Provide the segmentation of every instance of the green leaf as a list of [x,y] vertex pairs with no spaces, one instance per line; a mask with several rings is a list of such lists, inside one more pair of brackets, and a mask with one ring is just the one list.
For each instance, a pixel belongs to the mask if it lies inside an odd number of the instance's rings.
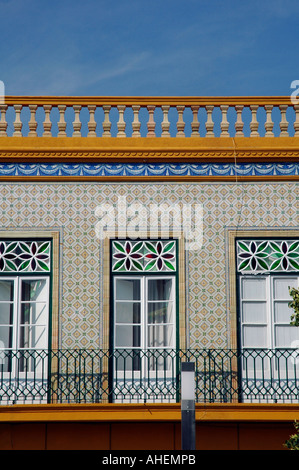
[[261,267],[265,270],[268,270],[268,266],[266,262],[264,260],[258,259],[258,262]]
[[249,253],[250,251],[247,245],[242,242],[239,241],[238,244],[239,247],[241,247],[241,249]]
[[278,268],[281,263],[281,259],[277,259],[279,260],[274,261],[270,267],[270,270],[274,270]]
[[38,254],[42,253],[49,250],[50,244],[49,242],[45,242],[39,246],[38,249]]
[[289,259],[289,263],[297,270],[299,271],[299,263],[298,263],[294,260],[293,259]]
[[239,265],[239,269],[240,271],[245,270],[248,266],[250,262],[250,259],[251,258],[247,259],[244,261]]
[[49,266],[47,264],[40,260],[37,260],[38,265],[40,266],[43,271],[47,271],[48,273],[49,269]]
[[299,246],[299,242],[297,241],[293,243],[292,244],[289,248],[289,252],[297,250]]
[[9,244],[6,248],[5,253],[9,253],[13,251],[13,249],[14,251],[16,247],[18,243],[19,242],[13,242]]
[[123,265],[125,261],[125,259],[121,260],[115,263],[113,267],[113,271],[115,271],[120,270]]
[[131,260],[133,264],[138,271],[143,271],[143,266],[138,261],[131,259],[133,260]]
[[151,261],[146,265],[145,270],[148,271],[152,269],[155,265],[156,264],[156,260],[153,260]]
[[9,270],[13,271],[17,271],[17,269],[16,265],[12,262],[8,260],[6,260],[6,265],[9,269]]
[[132,253],[135,253],[139,251],[142,247],[143,246],[143,242],[139,242],[135,244],[132,250]]
[[173,271],[175,271],[175,270],[174,266],[169,262],[170,261],[164,260],[164,264],[165,264],[167,268]]
[[284,256],[283,253],[279,252],[274,252],[276,253],[272,253],[271,256],[271,257],[276,258],[282,258]]
[[258,254],[257,253],[256,258],[267,258],[270,256],[266,253],[262,252]]
[[123,245],[120,243],[116,241],[113,242],[114,246],[118,249],[116,250],[123,252],[121,253],[125,253],[125,249]]
[[153,253],[155,253],[156,255],[157,252],[156,248],[152,245],[153,244],[149,242],[145,242],[146,248]]
[[261,251],[265,251],[263,250],[267,247],[268,241],[263,241],[265,242],[262,242],[259,246],[257,250],[257,253],[260,253]]
[[19,271],[24,271],[29,265],[31,260],[27,260],[23,262],[19,267]]
[[173,248],[175,244],[173,241],[171,242],[170,242],[166,245],[165,245],[163,249],[163,253],[165,253],[173,249]]
[[270,245],[273,250],[277,252],[281,252],[281,250],[279,246],[274,242],[270,242]]

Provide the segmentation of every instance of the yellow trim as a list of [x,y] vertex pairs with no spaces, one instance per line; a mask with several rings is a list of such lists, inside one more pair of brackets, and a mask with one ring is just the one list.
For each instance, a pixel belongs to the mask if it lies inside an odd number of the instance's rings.
[[[181,406],[178,402],[173,404],[60,404],[38,405],[14,405],[0,406],[0,422],[12,423],[39,422],[124,422],[163,422],[181,422]],[[292,422],[299,419],[299,404],[196,404],[196,421],[201,422],[228,422],[255,422]]]
[[137,138],[129,137],[120,138],[110,137],[96,137],[89,138],[77,137],[0,137],[0,162],[7,162],[37,163],[46,162],[124,162],[137,162],[141,163],[152,162],[206,162],[234,162],[239,163],[268,162],[282,162],[299,161],[299,137],[279,137],[275,138],[255,137],[220,138],[216,137],[184,137],[180,138],[144,137]]
[[113,106],[122,105],[130,106],[134,104],[142,106],[153,105],[157,106],[166,105],[174,106],[183,105],[187,106],[196,105],[202,106],[211,105],[217,106],[224,105],[245,105],[243,106],[256,105],[263,106],[268,104],[275,106],[286,104],[293,107],[290,96],[210,96],[206,97],[186,96],[107,96],[5,96],[5,105],[21,105],[25,106],[32,105],[36,105],[41,106],[49,104],[53,106],[62,105],[72,106],[75,105],[83,105],[81,106],[93,105],[100,106],[105,104]]

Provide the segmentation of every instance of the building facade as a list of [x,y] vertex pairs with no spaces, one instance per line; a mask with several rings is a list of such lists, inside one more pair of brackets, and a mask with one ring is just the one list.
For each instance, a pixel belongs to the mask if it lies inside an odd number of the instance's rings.
[[[77,443],[75,435],[69,441],[95,448],[154,448],[180,449],[180,362],[195,361],[196,381],[198,448],[269,448],[280,448],[292,430],[292,422],[298,418],[299,328],[290,326],[289,287],[299,287],[298,137],[299,133],[298,105],[286,98],[100,98],[8,97],[1,107],[0,136],[1,233],[0,238],[0,369],[1,427],[3,448],[15,443],[13,448],[73,445],[53,437],[75,428],[88,430],[88,443]],[[217,443],[211,444],[207,437],[215,433],[219,432]],[[136,437],[123,441],[126,428]],[[265,435],[265,428],[271,444],[255,436]],[[135,443],[141,429],[146,437]],[[26,445],[26,435],[35,436]],[[159,438],[158,427],[166,438]]]

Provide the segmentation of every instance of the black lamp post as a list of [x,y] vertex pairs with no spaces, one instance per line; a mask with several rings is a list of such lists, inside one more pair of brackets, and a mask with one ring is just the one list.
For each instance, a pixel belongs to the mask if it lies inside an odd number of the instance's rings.
[[194,363],[190,362],[182,362],[181,365],[181,440],[182,450],[196,450],[195,435],[195,367]]

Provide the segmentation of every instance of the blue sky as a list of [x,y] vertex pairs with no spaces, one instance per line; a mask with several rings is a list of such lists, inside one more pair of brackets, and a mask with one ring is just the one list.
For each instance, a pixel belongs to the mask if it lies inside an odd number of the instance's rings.
[[289,95],[291,81],[299,79],[298,51],[299,47],[299,4],[298,0],[120,0],[47,0],[0,0],[1,29],[0,58],[0,79],[4,82],[6,95],[41,95],[164,96]]

